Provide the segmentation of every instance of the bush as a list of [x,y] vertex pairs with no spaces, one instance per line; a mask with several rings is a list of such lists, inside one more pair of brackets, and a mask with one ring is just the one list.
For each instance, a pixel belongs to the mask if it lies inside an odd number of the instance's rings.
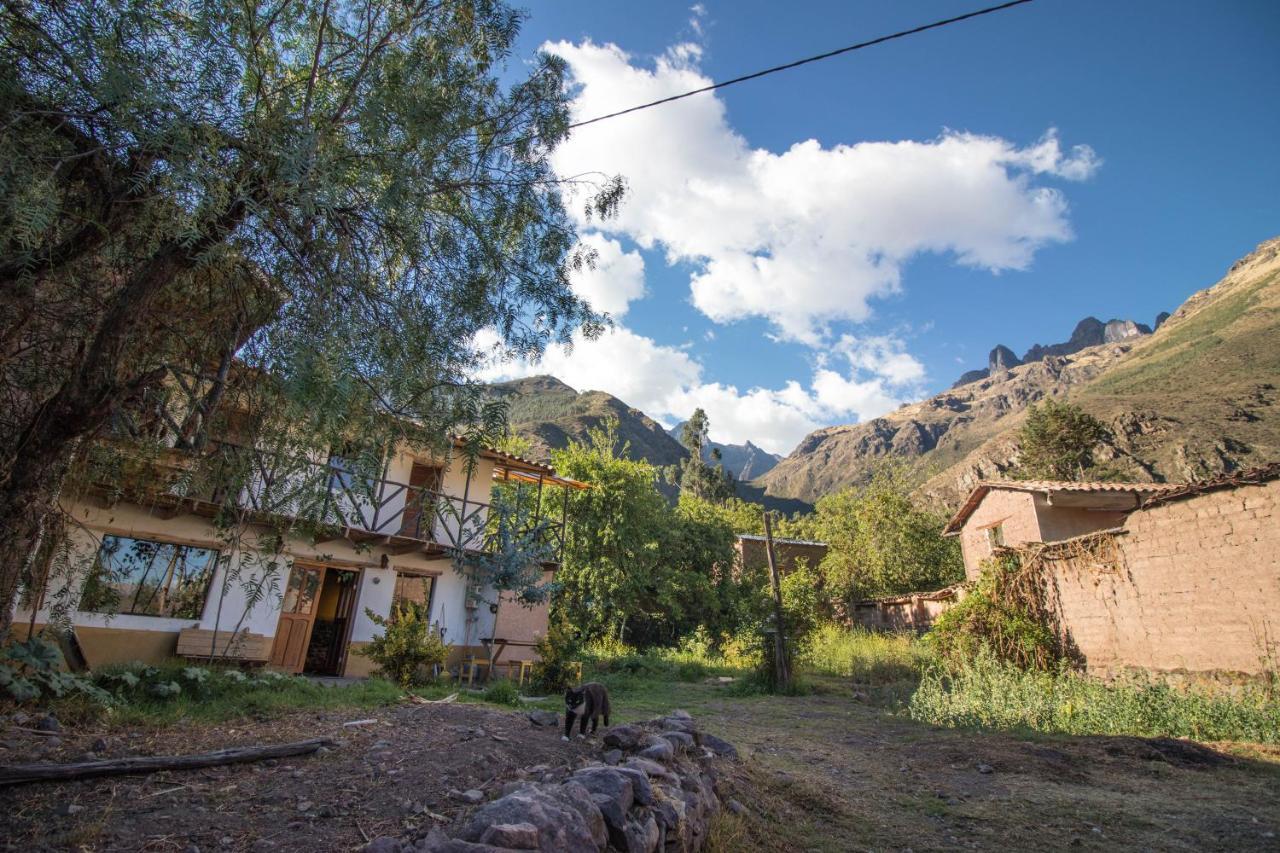
[[1051,670],[1065,660],[1065,652],[1050,621],[1051,617],[1042,599],[1043,588],[1034,566],[1024,566],[1016,554],[1007,553],[990,558],[983,563],[979,580],[961,600],[941,614],[925,637],[938,657],[954,666],[961,666],[986,649],[997,658],[1025,669]]
[[576,668],[572,665],[580,659],[581,649],[574,632],[570,626],[562,620],[558,620],[549,626],[547,633],[538,639],[535,645],[535,650],[539,657],[532,670],[533,682],[545,691],[562,692],[576,680]]
[[849,678],[855,683],[872,687],[915,681],[931,660],[928,648],[916,635],[875,632],[859,627],[850,628],[828,622],[816,631],[800,662],[807,668],[822,674]]
[[11,643],[0,650],[0,697],[16,703],[41,703],[74,696],[88,700],[91,704],[106,705],[110,703],[110,695],[100,689],[87,677],[62,670],[63,657],[56,645],[40,636],[34,636],[25,641]]
[[515,707],[520,705],[519,693],[516,685],[508,679],[499,679],[490,682],[483,694],[484,700],[496,704]]
[[1183,737],[1204,740],[1242,740],[1280,744],[1280,708],[1263,687],[1249,687],[1234,695],[1174,686],[1146,675],[1132,675],[1109,684],[1063,668],[1050,671],[1027,671],[997,658],[990,649],[981,649],[973,659],[955,668],[929,667],[909,703],[910,716],[920,721],[944,726],[1035,730],[1078,735],[1125,735]]
[[357,651],[376,664],[381,675],[403,687],[429,682],[433,677],[430,668],[443,665],[448,656],[448,647],[442,640],[438,631],[427,620],[426,608],[414,602],[402,602],[395,605],[389,619],[381,617],[367,608],[366,613],[373,622],[384,629],[383,634],[377,636],[365,647]]

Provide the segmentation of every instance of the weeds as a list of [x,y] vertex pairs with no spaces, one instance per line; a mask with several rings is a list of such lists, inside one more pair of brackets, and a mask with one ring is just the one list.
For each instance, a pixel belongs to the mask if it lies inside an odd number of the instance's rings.
[[1131,675],[1109,684],[1064,668],[1054,671],[1026,671],[998,660],[990,651],[982,650],[970,662],[948,669],[935,665],[926,671],[908,706],[912,718],[939,726],[1023,729],[1079,735],[1123,735],[1183,737],[1211,741],[1240,740],[1280,744],[1280,704],[1270,700],[1262,687],[1249,687],[1234,695],[1186,687],[1176,687],[1149,676]]

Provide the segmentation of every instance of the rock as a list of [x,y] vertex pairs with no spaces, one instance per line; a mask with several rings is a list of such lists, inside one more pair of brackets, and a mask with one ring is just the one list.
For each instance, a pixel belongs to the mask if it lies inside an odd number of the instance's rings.
[[675,751],[672,745],[669,741],[662,739],[658,739],[657,741],[647,746],[638,753],[640,757],[657,761],[671,761],[674,757]]
[[616,765],[621,762],[624,754],[621,750],[613,749],[604,753],[603,760],[607,765]]
[[91,752],[100,753],[105,752],[108,748],[108,744],[105,738],[99,737],[93,743],[90,748]]
[[24,712],[20,711],[17,711],[12,714],[10,718],[13,723],[18,726],[25,726],[29,724],[30,720],[30,716]]
[[734,745],[714,735],[702,733],[699,738],[700,744],[713,752],[719,757],[737,760],[739,757],[739,753]]
[[477,843],[491,826],[507,824],[532,824],[537,830],[539,850],[548,852],[561,851],[568,853],[597,853],[599,848],[580,812],[543,788],[532,786],[489,803],[480,808],[463,827],[458,837],[463,841]]
[[655,761],[637,756],[633,756],[626,761],[623,766],[641,772],[650,778],[672,783],[678,785],[678,777],[664,765]]
[[404,845],[397,839],[386,836],[382,836],[372,840],[361,849],[361,853],[401,853],[404,849]]
[[55,814],[62,817],[74,816],[85,811],[87,807],[74,803],[61,803],[55,810]]
[[478,804],[484,801],[485,797],[484,793],[477,789],[469,789],[465,791],[452,791],[450,795],[457,801],[473,805]]
[[309,812],[313,807],[313,803],[306,800],[301,800],[297,805],[297,811],[302,812]]
[[57,732],[61,731],[61,727],[57,719],[51,714],[46,714],[37,720],[33,726],[36,730],[44,732]]
[[44,739],[43,743],[43,747],[48,750],[56,749],[62,745],[63,742],[60,738],[56,737],[49,737]]
[[1169,312],[1161,311],[1163,312],[1158,313],[1155,319],[1154,329],[1159,329],[1170,316]]
[[686,750],[691,749],[694,745],[694,738],[691,734],[681,731],[668,731],[660,733],[660,737],[668,741],[676,750]]
[[685,709],[676,709],[668,715],[671,718],[688,720],[692,720],[691,716]]
[[610,842],[616,847],[625,848],[625,830],[628,812],[634,801],[634,789],[630,777],[615,768],[603,767],[590,767],[577,771],[571,778],[589,793],[593,802],[598,807],[608,829]]
[[625,752],[637,749],[646,737],[644,730],[634,725],[618,725],[605,730],[602,736],[603,743],[609,747],[619,749]]
[[494,824],[489,826],[480,837],[480,843],[502,848],[525,850],[537,850],[539,846],[539,835],[538,828],[531,823],[524,822],[516,824]]
[[647,811],[643,816],[628,821],[624,831],[626,843],[623,849],[630,853],[649,853],[658,849],[661,833],[653,814]]
[[742,803],[735,799],[730,799],[727,804],[728,811],[734,815],[745,816],[750,814],[750,812]]
[[571,808],[581,816],[587,829],[595,843],[602,849],[607,844],[608,838],[607,828],[602,814],[592,799],[590,792],[578,782],[568,781],[549,790],[549,793],[565,805]]
[[994,769],[990,764],[980,763],[976,765],[977,772],[981,774],[992,774]]
[[989,352],[988,367],[989,375],[1001,371],[1008,370],[1021,365],[1022,363],[1011,349],[1003,345],[998,345]]
[[625,776],[631,781],[634,801],[642,806],[651,806],[654,800],[651,784],[647,773],[631,767],[621,766],[613,769]]
[[557,713],[543,710],[535,710],[527,713],[526,717],[533,725],[543,727],[557,727],[561,719]]

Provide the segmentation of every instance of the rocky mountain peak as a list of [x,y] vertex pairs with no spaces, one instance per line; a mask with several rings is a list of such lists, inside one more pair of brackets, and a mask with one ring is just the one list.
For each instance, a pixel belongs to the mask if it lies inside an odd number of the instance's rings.
[[1022,363],[1011,349],[1001,343],[991,350],[988,361],[988,370],[991,374],[998,371],[1011,369],[1022,364]]

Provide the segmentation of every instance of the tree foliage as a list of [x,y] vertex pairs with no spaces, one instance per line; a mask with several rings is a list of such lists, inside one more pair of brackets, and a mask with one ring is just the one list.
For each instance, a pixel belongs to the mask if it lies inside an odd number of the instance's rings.
[[701,502],[683,502],[673,509],[657,489],[658,470],[647,462],[629,460],[612,423],[591,432],[587,442],[575,442],[552,455],[557,472],[592,484],[590,489],[571,494],[568,511],[573,533],[556,579],[561,588],[555,602],[556,611],[588,638],[615,637],[637,646],[671,642],[698,627],[710,625],[717,630],[733,610],[726,598],[732,594],[733,530]]
[[[522,18],[499,0],[328,0],[324,3],[235,4],[197,0],[103,0],[93,3],[6,3],[0,14],[0,367],[0,631],[6,626],[14,589],[78,450],[135,410],[154,412],[165,371],[176,371],[202,392],[175,424],[179,446],[198,446],[220,400],[233,397],[254,415],[239,424],[245,440],[302,450],[335,447],[357,434],[376,447],[397,436],[441,446],[457,425],[501,426],[500,407],[486,407],[467,377],[481,355],[469,343],[481,329],[496,330],[502,349],[526,357],[580,329],[598,331],[600,318],[569,289],[567,276],[592,258],[579,247],[563,201],[568,187],[555,176],[549,155],[569,131],[564,64],[543,54],[509,87],[498,81]],[[587,214],[606,215],[620,199],[620,180],[584,189]]]
[[707,462],[703,455],[709,442],[709,419],[702,408],[697,408],[681,429],[681,443],[689,453],[689,457],[678,463],[671,475],[683,494],[714,502],[722,502],[734,497],[734,485],[732,475],[725,471],[720,463],[720,451],[714,447],[710,454],[714,464]]
[[837,609],[846,608],[858,599],[935,589],[963,578],[963,566],[957,541],[940,536],[946,519],[917,505],[911,498],[908,479],[901,465],[887,464],[878,467],[866,486],[853,487],[820,499],[808,525],[811,537],[826,542],[831,548],[819,567],[827,592]]
[[1077,405],[1049,397],[1039,404],[1034,404],[1028,408],[1026,418],[1017,435],[1020,451],[1016,475],[1021,479],[1074,480],[1084,479],[1086,469],[1093,464],[1092,452],[1096,445],[1108,435],[1104,425]]

